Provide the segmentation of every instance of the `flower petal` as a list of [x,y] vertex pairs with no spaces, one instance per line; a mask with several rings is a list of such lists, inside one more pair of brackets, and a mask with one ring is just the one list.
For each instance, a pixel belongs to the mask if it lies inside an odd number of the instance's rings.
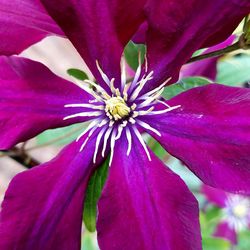
[[230,241],[231,243],[236,245],[237,243],[237,234],[235,230],[231,228],[227,222],[222,222],[220,223],[219,223],[214,234],[214,236],[216,236],[222,238],[223,238]]
[[47,250],[51,249],[58,250],[76,250],[80,249],[81,230],[82,221],[83,201],[88,180],[93,169],[92,159],[95,146],[95,140],[90,140],[82,153],[79,153],[80,144],[75,142],[66,147],[57,157],[49,162],[19,174],[13,179],[6,193],[2,208],[0,215],[0,250],[7,250],[14,249],[21,250]]
[[[210,58],[199,61],[189,64],[183,66],[181,70],[181,78],[195,76],[199,76],[206,77],[212,80],[216,80],[217,68],[217,62],[220,57],[213,57],[211,58]],[[222,49],[232,44],[236,36],[232,35],[225,41],[206,50],[205,50],[203,54],[209,53],[214,51]]]
[[69,125],[76,122],[85,121],[82,119],[70,119],[66,121],[63,120],[64,117],[73,113],[82,112],[82,108],[67,108],[64,107],[65,104],[88,102],[89,96],[83,90],[81,91],[76,85],[58,77],[41,64],[27,59],[16,57],[8,57],[2,56],[0,59],[0,85],[1,89],[0,94],[0,149],[6,149],[11,147],[17,143],[28,139],[47,129],[56,127]]
[[11,1],[7,0],[2,0],[0,10],[0,35],[1,39],[0,48],[0,55],[10,55],[19,53],[31,45],[39,41],[43,38],[49,35],[63,35],[63,33],[59,27],[55,23],[38,0],[24,0],[26,1],[14,0]]
[[160,116],[148,117],[145,121],[152,125],[161,132],[162,136],[157,139],[167,151],[184,162],[197,176],[207,184],[230,192],[240,192],[250,194],[250,90],[241,88],[229,87],[217,84],[211,84],[206,86],[194,88],[175,97],[168,102],[169,106],[181,105],[181,107],[165,114]]
[[173,77],[172,82],[177,80],[180,67],[191,57],[194,51],[202,47],[207,47],[223,41],[232,33],[239,23],[250,11],[250,0],[222,0],[212,1],[196,0],[172,1],[148,0],[147,13],[149,27],[146,40],[147,46],[149,68],[155,71],[155,77],[150,86],[152,88],[160,84],[170,77]]
[[145,44],[146,40],[146,35],[148,27],[148,25],[146,21],[145,22],[141,24],[139,28],[132,38],[132,40],[134,43],[141,44]]
[[205,195],[206,199],[210,202],[211,202],[219,207],[223,208],[224,207],[226,206],[226,202],[228,198],[226,192],[223,191],[219,189],[216,189],[206,185],[202,185],[201,189],[201,193]]
[[109,176],[98,205],[99,212],[97,225],[98,239],[100,248],[104,250],[121,249],[142,249],[146,250],[169,249],[173,250],[182,249],[191,249],[196,250],[201,249],[201,244],[200,231],[198,219],[198,203],[180,178],[169,169],[151,152],[152,161],[149,161],[140,143],[133,133],[133,139],[132,149],[129,156],[126,155],[127,147],[127,142],[124,135],[117,143],[112,164],[109,172]]
[[81,55],[100,84],[104,83],[96,67],[96,59],[99,63],[104,72],[111,78],[116,78],[116,80],[120,80],[120,61],[123,48],[127,43],[137,29],[144,18],[142,10],[145,0],[139,0],[135,1],[129,0],[122,1],[118,0],[90,0],[86,1],[82,0],[77,1],[69,0],[61,0],[59,6],[57,0],[42,0],[42,2],[50,14],[55,19]]

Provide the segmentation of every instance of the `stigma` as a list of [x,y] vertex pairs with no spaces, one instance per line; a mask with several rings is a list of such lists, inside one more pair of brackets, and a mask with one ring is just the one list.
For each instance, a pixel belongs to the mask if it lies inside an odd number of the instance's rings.
[[[152,132],[161,137],[160,131],[159,131],[143,120],[143,117],[150,115],[152,116],[167,113],[180,107],[180,105],[170,107],[166,102],[161,100],[161,95],[168,79],[158,87],[145,93],[143,89],[147,82],[153,79],[153,71],[147,73],[147,62],[143,75],[140,59],[139,60],[139,65],[132,80],[127,81],[125,69],[125,61],[121,60],[121,77],[119,81],[119,88],[115,87],[115,78],[110,79],[103,71],[96,60],[97,69],[102,77],[103,81],[107,86],[102,86],[90,80],[79,81],[74,79],[75,83],[82,89],[93,97],[88,103],[84,103],[68,104],[64,106],[67,108],[83,108],[82,112],[74,114],[64,117],[64,120],[79,117],[88,117],[91,122],[83,132],[78,137],[76,141],[79,141],[83,136],[87,134],[86,138],[82,144],[80,151],[82,151],[90,138],[96,131],[96,143],[93,161],[95,164],[97,155],[102,144],[101,154],[103,158],[109,143],[110,160],[109,165],[111,165],[116,141],[119,140],[123,132],[127,140],[128,145],[127,150],[127,156],[129,156],[132,146],[133,140],[138,139],[144,150],[150,162],[151,157],[145,142],[139,131],[139,128],[145,131]],[[156,104],[161,104],[161,109],[154,110]]]
[[127,117],[130,113],[131,110],[127,105],[125,101],[122,97],[118,96],[119,97],[112,97],[105,101],[106,106],[105,109],[106,114],[111,120],[114,119],[115,121],[120,120]]

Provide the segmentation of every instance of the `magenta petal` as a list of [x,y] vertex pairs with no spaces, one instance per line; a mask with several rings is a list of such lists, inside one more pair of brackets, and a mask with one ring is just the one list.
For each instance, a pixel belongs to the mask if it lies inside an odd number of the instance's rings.
[[201,61],[185,65],[183,67],[181,70],[181,73],[180,78],[190,77],[195,76],[205,77],[213,81],[215,81],[217,73],[217,64],[218,58],[212,58],[208,59],[202,60]]
[[98,60],[103,70],[111,78],[116,78],[119,82],[120,76],[120,61],[123,48],[138,28],[144,17],[142,8],[144,4],[145,0],[130,1],[118,0],[81,0],[77,1],[69,0],[61,0],[59,5],[57,0],[42,0],[42,2],[50,14],[55,19],[82,56],[99,83],[103,82],[97,69],[96,64],[96,60]]
[[145,22],[141,24],[139,28],[135,34],[132,38],[132,40],[134,43],[141,44],[145,44],[146,40],[146,35],[148,27],[148,25],[146,21]]
[[[199,61],[189,64],[183,66],[181,70],[181,78],[195,76],[199,76],[206,77],[212,80],[216,80],[217,70],[217,62],[220,57],[212,57],[214,58],[210,58]],[[235,38],[234,34],[227,39],[227,40],[204,51],[203,54],[209,53],[217,50],[222,49],[232,44]]]
[[155,77],[151,84],[151,88],[161,83],[169,77],[173,77],[173,81],[177,79],[179,69],[192,55],[194,51],[202,47],[207,47],[223,41],[230,35],[240,22],[250,11],[250,0],[219,0],[215,1],[193,0],[186,0],[182,1],[176,0],[171,1],[149,0],[147,7],[147,14],[149,26],[147,37],[147,49],[150,69],[154,69]]
[[[181,94],[175,97],[168,102],[169,106],[181,105],[181,107],[165,114],[165,115],[150,117],[145,120],[160,131],[163,136],[157,138],[167,151],[184,162],[197,176],[207,184],[230,192],[240,192],[250,194],[250,90],[241,88],[229,87],[217,84],[212,84],[205,86],[192,89]],[[154,122],[156,118],[158,122]]]
[[95,141],[91,140],[80,154],[79,149],[80,145],[74,142],[68,146],[54,159],[49,162],[17,175],[12,181],[6,193],[2,208],[0,215],[0,250],[9,250],[13,249],[20,250],[76,250],[80,249],[81,228],[82,222],[83,200],[87,182],[93,169],[92,158],[95,146]]
[[47,129],[61,126],[65,126],[83,120],[73,119],[63,121],[64,117],[73,113],[82,112],[79,108],[64,108],[65,104],[88,102],[89,96],[81,89],[72,83],[58,77],[48,70],[44,65],[27,59],[16,57],[6,57],[2,56],[0,59],[0,85],[1,89],[0,94],[0,149],[6,149],[13,146],[17,143],[28,139]]
[[222,208],[226,206],[226,202],[228,198],[226,192],[225,192],[222,190],[213,188],[207,185],[205,185],[203,184],[201,188],[201,193],[203,193],[207,199],[209,201]]
[[0,35],[1,39],[0,46],[0,55],[10,55],[19,53],[31,45],[39,41],[46,36],[51,35],[63,35],[63,33],[59,27],[55,23],[47,13],[43,7],[38,0],[27,0],[23,1],[17,0],[1,0],[0,15]]
[[235,230],[231,228],[227,222],[223,222],[219,223],[214,234],[214,236],[216,236],[222,238],[223,238],[230,241],[233,244],[237,244],[237,234]]
[[109,176],[98,205],[99,212],[97,225],[98,239],[101,250],[125,249],[136,250],[142,249],[147,250],[167,249],[176,250],[183,249],[188,250],[192,249],[197,250],[201,249],[201,244],[200,231],[198,217],[198,204],[194,197],[179,177],[166,167],[163,164],[153,153],[151,153],[152,161],[149,161],[141,145],[134,136],[132,150],[129,156],[126,155],[127,145],[126,138],[123,137],[117,144],[115,149],[114,158],[109,172]]

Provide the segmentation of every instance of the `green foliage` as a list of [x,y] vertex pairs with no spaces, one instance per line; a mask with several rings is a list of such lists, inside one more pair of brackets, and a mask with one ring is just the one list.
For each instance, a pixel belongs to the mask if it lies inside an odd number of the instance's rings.
[[50,145],[65,145],[71,142],[76,139],[82,129],[83,131],[86,126],[85,124],[84,126],[81,124],[75,124],[73,125],[61,128],[47,130],[40,134],[36,137],[37,143],[39,145],[49,144]]
[[146,49],[145,45],[140,44],[136,44],[131,41],[130,41],[125,48],[124,51],[125,58],[128,64],[132,69],[136,70],[138,66],[138,60],[139,50],[141,54],[141,61],[143,62],[146,50]]
[[163,94],[163,97],[167,99],[169,99],[183,92],[192,88],[205,85],[211,83],[211,82],[209,79],[201,77],[187,77],[189,78],[184,78],[179,81],[176,83],[169,86],[165,87]]
[[207,208],[205,213],[201,211],[200,214],[200,218],[201,230],[203,237],[210,237],[213,233],[218,223],[221,219],[221,210],[218,208],[212,206]]
[[235,86],[241,86],[241,84],[247,81],[250,81],[250,55],[245,54],[237,57],[228,58],[225,60],[220,61],[217,66],[218,72],[216,82],[228,85]]
[[163,162],[165,161],[164,158],[168,155],[167,153],[160,144],[160,143],[156,141],[153,137],[150,136],[148,140],[148,145],[151,149]]
[[244,231],[240,232],[238,236],[239,236],[238,244],[237,249],[238,250],[249,250],[250,248],[250,231]]
[[202,53],[206,51],[206,47],[205,49],[200,49],[194,52],[192,56],[193,57],[201,55]]
[[67,73],[71,76],[72,76],[77,79],[79,80],[83,80],[88,79],[88,75],[83,71],[75,68],[71,68],[67,70]]
[[82,241],[82,245],[81,249],[84,250],[97,250],[100,249],[96,246],[95,241],[96,235],[91,233],[87,231],[84,231],[84,233]]
[[94,232],[96,229],[96,223],[97,207],[97,203],[101,194],[103,187],[107,177],[108,172],[109,156],[104,162],[94,173],[90,179],[88,185],[85,197],[84,206],[83,219],[86,227],[90,232]]
[[202,235],[203,250],[230,250],[231,244],[227,241],[223,239],[217,238],[215,238],[211,236],[214,231],[217,224],[220,218],[220,211],[218,208],[212,207],[205,212],[207,213],[200,212],[200,220]]
[[207,237],[202,239],[204,240],[202,241],[203,245],[203,250],[230,250],[231,248],[231,243],[225,240],[220,238]]
[[180,160],[179,159],[172,157],[168,160],[167,164],[170,168],[182,178],[192,192],[196,192],[199,191],[201,182]]

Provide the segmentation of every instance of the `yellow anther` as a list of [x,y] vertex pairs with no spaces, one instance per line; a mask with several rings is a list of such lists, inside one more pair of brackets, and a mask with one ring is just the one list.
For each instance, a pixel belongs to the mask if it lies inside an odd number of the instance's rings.
[[123,98],[118,96],[119,97],[113,97],[107,100],[106,102],[106,106],[105,111],[106,109],[107,114],[109,114],[116,120],[122,119],[123,118],[129,115],[130,111],[131,111],[129,107],[126,104],[126,103]]
[[234,207],[232,211],[235,216],[239,218],[243,218],[243,217],[247,216],[248,212],[248,210],[247,206],[246,206],[242,204],[238,204],[238,205]]

